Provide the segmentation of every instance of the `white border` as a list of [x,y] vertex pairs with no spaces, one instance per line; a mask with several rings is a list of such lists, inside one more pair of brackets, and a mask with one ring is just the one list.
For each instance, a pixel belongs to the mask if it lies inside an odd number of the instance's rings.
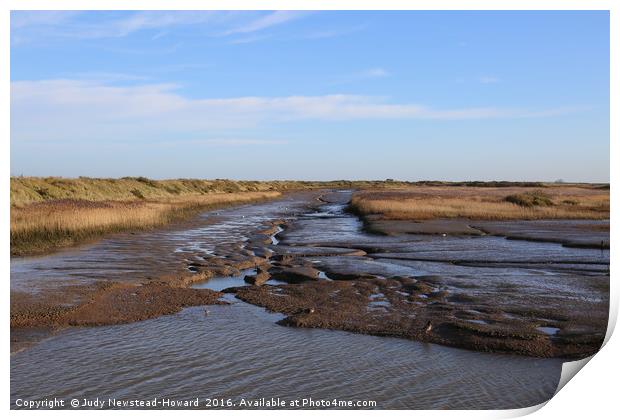
[[[5,238],[9,238],[9,221],[10,133],[10,79],[8,62],[10,55],[10,10],[195,10],[202,9],[225,10],[414,10],[611,10],[611,127],[610,150],[611,180],[617,179],[617,165],[618,115],[618,76],[620,69],[618,62],[617,45],[620,38],[617,2],[610,0],[493,0],[467,1],[463,0],[409,1],[387,0],[378,1],[360,0],[354,2],[343,0],[288,1],[258,0],[197,1],[187,0],[134,0],[130,2],[115,0],[91,0],[87,2],[75,0],[6,0],[2,2],[0,20],[0,62],[2,109],[1,119],[2,151],[0,158],[4,175],[1,181],[3,218],[2,229]],[[405,412],[401,411],[383,411],[379,413],[368,411],[343,412],[323,411],[318,415],[329,416],[367,418],[379,415],[402,418],[413,416],[420,418],[503,418],[519,416],[534,412],[532,418],[562,417],[568,419],[581,419],[585,417],[606,418],[617,412],[616,395],[618,364],[615,354],[620,354],[617,338],[609,340],[618,313],[618,288],[612,282],[611,297],[610,324],[606,338],[608,342],[579,375],[546,404],[528,409],[500,411],[450,411],[446,412],[426,411]],[[292,412],[284,410],[272,412],[239,411],[207,412],[183,412],[183,416],[199,418],[228,417],[232,418],[266,416],[277,419],[291,416]],[[6,318],[10,316],[9,301],[9,292],[10,255],[9,244],[6,239],[2,244],[4,283],[3,305]],[[71,411],[34,412],[11,411],[10,415],[19,418],[41,417],[52,418],[76,418],[84,416],[83,412]],[[137,411],[122,411],[117,415],[126,418],[132,417],[167,418],[171,412]],[[9,410],[10,381],[9,360],[4,365],[5,372],[2,387],[4,407]],[[618,207],[618,197],[613,188],[611,194],[612,214]],[[113,415],[108,412],[88,412],[89,417],[100,418]],[[308,418],[317,414],[312,412],[294,412],[295,417]],[[8,346],[9,326],[6,321],[3,325],[3,334]],[[618,237],[616,224],[611,223],[612,238]],[[615,268],[616,253],[612,248],[611,259]],[[8,360],[9,351],[8,347],[4,352]]]

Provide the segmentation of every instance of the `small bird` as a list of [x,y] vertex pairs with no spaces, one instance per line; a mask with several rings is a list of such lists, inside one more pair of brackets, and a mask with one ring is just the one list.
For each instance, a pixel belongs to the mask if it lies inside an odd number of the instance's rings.
[[298,314],[311,314],[315,312],[315,309],[313,308],[306,308],[308,309],[303,309],[298,312]]
[[424,332],[428,333],[429,332],[431,331],[433,326],[432,327],[432,322],[430,321],[429,320],[424,328],[423,327]]

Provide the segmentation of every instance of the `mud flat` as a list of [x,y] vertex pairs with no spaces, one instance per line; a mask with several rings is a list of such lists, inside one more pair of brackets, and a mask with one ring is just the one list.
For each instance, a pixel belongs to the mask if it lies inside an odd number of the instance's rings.
[[[201,290],[191,288],[192,284],[204,282],[213,277],[237,275],[243,270],[260,266],[268,260],[258,254],[270,252],[266,245],[272,243],[272,236],[281,230],[278,226],[284,221],[275,215],[288,216],[305,209],[316,193],[297,193],[277,202],[241,206],[224,210],[209,211],[191,221],[176,223],[155,231],[114,235],[97,243],[42,257],[14,258],[11,263],[11,352],[18,351],[68,326],[111,325],[139,321],[177,312],[185,307],[220,303],[221,294],[207,289]],[[254,210],[264,208],[266,215],[256,214]]]
[[605,311],[573,313],[570,308],[533,310],[523,304],[502,308],[463,294],[451,295],[437,287],[438,283],[421,279],[391,278],[387,279],[365,279],[361,281],[320,281],[291,285],[270,285],[224,289],[243,301],[288,315],[278,324],[296,327],[335,329],[359,333],[406,338],[418,341],[447,345],[479,351],[512,353],[540,357],[562,357],[579,359],[596,352],[602,344],[606,324]]
[[[576,248],[549,241],[512,240],[490,226],[471,225],[472,232],[439,229],[413,232],[409,228],[383,236],[365,231],[363,221],[347,211],[352,191],[294,192],[277,201],[208,212],[191,221],[150,232],[116,235],[96,244],[44,257],[11,260],[11,322],[14,353],[11,359],[11,398],[32,398],[53,395],[65,397],[187,395],[190,390],[202,389],[214,396],[284,396],[299,394],[377,399],[387,408],[513,408],[542,403],[554,393],[562,362],[596,353],[606,332],[609,299],[608,248]],[[604,222],[557,222],[593,235],[606,234]],[[384,395],[375,385],[390,383],[402,396]],[[40,375],[43,366],[54,365],[57,375]],[[107,368],[80,372],[81,366],[94,366],[104,362]],[[352,359],[365,362],[343,371]],[[68,349],[79,349],[80,364]],[[394,372],[388,363],[403,364]],[[135,368],[126,366],[128,358],[135,361]]]
[[[514,353],[531,356],[579,358],[592,354],[600,347],[605,333],[608,311],[608,252],[603,246],[596,250],[561,247],[554,243],[588,244],[608,240],[608,223],[593,221],[468,222],[460,220],[435,220],[423,222],[379,220],[384,236],[365,233],[357,217],[346,212],[350,190],[300,194],[291,200],[290,206],[274,204],[280,217],[259,219],[242,213],[224,224],[224,229],[243,225],[243,232],[233,238],[210,238],[209,250],[191,243],[194,235],[210,234],[210,226],[217,226],[221,212],[211,212],[206,225],[186,226],[186,232],[172,254],[181,265],[162,273],[152,269],[138,277],[125,273],[109,281],[93,276],[82,282],[56,282],[28,288],[18,283],[12,291],[11,315],[14,349],[20,348],[20,337],[29,337],[28,328],[36,331],[60,329],[68,326],[105,325],[134,322],[177,312],[187,306],[220,304],[221,293],[188,287],[215,277],[239,276],[243,270],[254,269],[243,278],[250,285],[228,289],[239,299],[288,316],[279,323],[297,327],[328,328],[368,334],[399,337],[481,351]],[[164,263],[171,258],[164,252],[176,243],[174,235],[155,248],[149,258],[159,257]],[[75,276],[75,266],[61,266],[59,272]],[[523,241],[508,241],[518,231]],[[47,267],[53,273],[58,267]],[[245,206],[249,213],[254,206]]]
[[[588,221],[467,222],[463,220],[435,220],[422,222],[382,220],[373,225],[372,233],[381,230],[389,237],[364,234],[356,221],[343,210],[348,198],[345,193],[331,193],[320,197],[324,204],[317,213],[303,215],[287,225],[271,259],[270,277],[289,284],[229,288],[240,300],[288,315],[279,324],[293,327],[326,328],[384,336],[393,336],[487,352],[506,352],[538,357],[582,358],[594,353],[601,347],[607,326],[609,286],[607,251],[599,243],[608,235],[606,222]],[[573,251],[559,245],[574,244],[578,236],[585,248],[586,241],[599,242],[598,250]],[[516,229],[521,229],[523,242],[508,241]],[[331,232],[319,232],[326,220],[332,224]],[[493,227],[495,236],[487,235]]]
[[488,234],[502,236],[508,239],[559,243],[564,246],[599,249],[610,249],[610,230],[609,220],[596,221],[588,220],[564,221],[566,220],[554,221],[544,221],[494,222],[485,221],[471,222],[478,229]]

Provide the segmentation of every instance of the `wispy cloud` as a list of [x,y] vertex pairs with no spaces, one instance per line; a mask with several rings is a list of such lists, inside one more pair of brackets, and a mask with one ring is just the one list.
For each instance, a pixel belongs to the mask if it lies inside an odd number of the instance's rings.
[[168,35],[169,33],[169,31],[160,31],[150,38],[153,40],[153,41]]
[[99,20],[76,19],[83,16],[88,16],[88,12],[70,12],[60,11],[54,12],[32,11],[16,11],[11,14],[11,27],[13,34],[21,37],[40,38],[46,39],[51,37],[92,39],[122,37],[126,36],[138,31],[148,29],[161,29],[179,25],[187,25],[204,23],[214,20],[217,16],[217,12],[207,11],[194,12],[188,11],[146,11],[129,13],[115,12],[103,14]]
[[141,75],[125,73],[107,72],[80,72],[72,75],[73,78],[80,80],[84,80],[92,82],[101,83],[129,82],[142,81],[146,81],[152,78],[150,77]]
[[11,28],[13,38],[21,41],[31,39],[70,38],[91,39],[124,37],[143,30],[157,30],[151,39],[156,40],[169,34],[168,29],[178,26],[197,25],[208,25],[211,36],[228,36],[254,33],[304,17],[311,12],[300,11],[246,12],[211,11],[164,11],[114,12],[103,14],[96,20],[80,18],[91,15],[86,12],[73,12],[57,11],[53,12],[35,11],[16,11],[11,14]]
[[318,30],[307,34],[302,37],[305,39],[320,39],[333,38],[347,35],[362,31],[367,28],[367,25],[358,25],[354,26],[348,27],[343,27],[331,29]]
[[251,35],[231,40],[228,44],[246,44],[253,43],[265,40],[271,38],[271,36],[267,34],[251,34]]
[[222,35],[242,34],[255,32],[286,23],[300,18],[306,16],[310,12],[298,11],[275,11],[250,21],[223,32]]
[[336,121],[363,120],[396,120],[435,119],[442,120],[543,117],[575,112],[576,108],[560,108],[539,110],[486,107],[439,109],[417,104],[389,102],[386,98],[370,96],[337,94],[317,96],[247,97],[195,99],[183,97],[175,92],[176,85],[114,86],[87,80],[12,81],[11,88],[11,106],[12,140],[24,141],[31,140],[89,139],[99,141],[115,138],[145,139],[203,135],[212,131],[251,128],[260,125],[307,120]]
[[74,17],[80,14],[80,12],[70,11],[11,11],[11,27],[15,29],[32,26],[52,26],[65,23]]
[[492,84],[500,82],[500,79],[494,76],[482,76],[478,78],[478,81],[483,84]]

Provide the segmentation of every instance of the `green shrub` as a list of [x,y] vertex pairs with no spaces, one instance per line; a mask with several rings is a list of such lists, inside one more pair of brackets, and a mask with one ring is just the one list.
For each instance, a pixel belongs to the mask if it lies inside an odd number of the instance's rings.
[[544,192],[540,190],[535,191],[527,192],[516,194],[506,196],[504,200],[511,203],[524,207],[545,206],[551,206],[554,204],[550,197]]
[[140,199],[144,199],[145,198],[143,194],[140,190],[136,188],[137,189],[133,189],[130,191],[136,198]]

